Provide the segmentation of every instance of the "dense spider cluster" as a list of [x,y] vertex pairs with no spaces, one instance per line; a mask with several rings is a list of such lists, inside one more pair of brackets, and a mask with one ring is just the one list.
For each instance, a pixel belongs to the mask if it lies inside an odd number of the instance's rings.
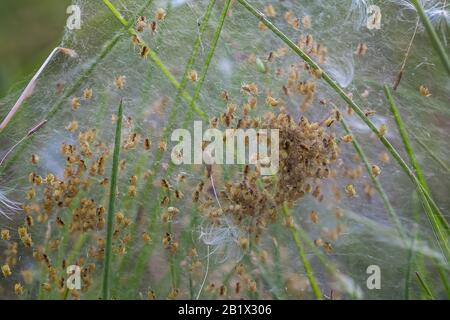
[[331,166],[337,159],[339,151],[332,133],[327,132],[328,127],[333,121],[329,120],[322,123],[311,123],[304,117],[297,121],[287,114],[281,111],[278,115],[272,112],[267,112],[262,119],[246,119],[237,123],[244,122],[253,127],[264,129],[279,129],[279,169],[277,174],[273,176],[261,176],[260,172],[261,164],[255,166],[245,165],[242,178],[234,182],[226,182],[218,200],[221,204],[221,208],[210,207],[206,210],[209,218],[218,225],[224,216],[231,216],[234,222],[239,225],[246,225],[249,233],[259,237],[267,224],[275,221],[277,216],[277,210],[285,204],[291,206],[309,192],[320,201],[323,197],[320,186],[321,180],[329,178],[331,170]]

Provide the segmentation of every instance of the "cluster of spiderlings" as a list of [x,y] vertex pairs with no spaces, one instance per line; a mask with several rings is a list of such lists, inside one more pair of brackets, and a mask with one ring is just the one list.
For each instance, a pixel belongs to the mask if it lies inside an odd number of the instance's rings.
[[[96,134],[95,128],[79,133],[78,146],[70,144],[63,143],[60,148],[60,152],[65,161],[64,172],[63,179],[58,179],[54,174],[49,173],[43,178],[34,172],[30,173],[29,180],[31,186],[27,193],[29,203],[24,205],[24,210],[27,215],[28,223],[32,227],[31,218],[28,218],[33,213],[38,213],[37,220],[40,224],[46,222],[52,214],[62,208],[69,208],[80,191],[87,191],[93,183],[102,183],[104,178],[106,159],[108,156],[108,150],[100,143],[95,144]],[[95,200],[86,198],[79,201],[78,205],[74,210],[69,226],[71,232],[103,229],[104,223],[104,208],[96,204]],[[56,217],[56,224],[63,228],[66,222],[60,217]],[[41,189],[41,198],[38,195],[37,189]]]
[[[258,286],[257,288],[257,283],[250,273],[247,270],[244,264],[240,263],[234,268],[233,281],[231,285],[232,289],[229,294],[234,296],[237,298],[241,297],[246,291],[252,294],[253,293],[257,292]],[[227,287],[223,285],[217,290],[220,296],[223,296],[227,294]]]
[[[93,199],[81,196],[91,190],[93,184],[104,184],[105,165],[108,154],[107,148],[97,141],[95,128],[79,133],[78,144],[61,143],[60,153],[65,162],[62,178],[58,178],[54,173],[48,173],[44,178],[35,172],[29,173],[29,181],[31,185],[27,193],[28,202],[23,205],[25,216],[25,224],[18,228],[18,235],[25,248],[32,247],[32,257],[46,270],[46,281],[42,282],[40,290],[49,294],[55,289],[62,294],[67,290],[65,276],[68,262],[54,254],[60,247],[64,240],[62,236],[66,231],[69,236],[81,233],[103,230],[105,223],[105,209]],[[95,269],[95,263],[90,263],[85,266],[85,257],[80,257],[75,264],[81,267],[82,291],[86,291],[92,284],[92,275]],[[46,240],[46,246],[34,245],[31,236],[30,230],[34,230],[39,234],[42,229],[38,227],[47,223]],[[16,294],[22,294],[25,290],[19,282],[15,287]],[[32,155],[31,160],[32,164],[37,165],[39,160],[38,155]],[[69,290],[72,298],[79,298],[79,293],[74,290]],[[65,210],[70,210],[72,214],[64,217]],[[25,283],[30,285],[33,281],[28,279]],[[87,257],[91,255],[93,251],[89,250]],[[35,225],[34,218],[36,217],[37,225]],[[2,236],[7,237],[6,232]]]
[[[237,105],[229,103],[227,109],[219,118],[213,117],[210,122],[211,127],[217,128],[219,124],[229,128],[279,129],[279,169],[276,176],[261,177],[259,164],[255,167],[246,165],[243,170],[243,178],[233,182],[225,182],[219,198],[220,207],[212,206],[213,200],[209,194],[203,198],[199,196],[204,186],[203,181],[199,184],[193,194],[194,201],[201,199],[203,211],[209,220],[216,224],[222,224],[225,217],[231,217],[234,223],[242,227],[258,241],[266,226],[276,220],[279,208],[285,204],[291,206],[309,192],[320,202],[323,198],[320,185],[322,181],[332,175],[332,164],[337,160],[339,152],[334,135],[329,128],[336,122],[340,121],[341,116],[339,112],[335,111],[326,119],[320,122],[311,123],[303,116],[297,122],[288,114],[282,100],[267,94],[266,105],[272,108],[279,107],[279,111],[275,113],[271,111],[265,112],[262,118],[250,116],[250,111],[257,109],[257,98],[259,91],[256,83],[242,84],[241,91],[249,95],[248,101],[242,107],[243,117],[237,117]],[[236,240],[244,251],[249,247],[249,238],[241,236]],[[291,82],[290,87],[294,87],[298,78],[291,75]],[[226,92],[222,92],[221,97],[228,102],[230,98]],[[322,241],[319,245],[329,249],[331,245]],[[315,84],[311,81],[311,88]],[[207,175],[211,174],[210,168]],[[271,142],[268,136],[269,146]]]
[[139,54],[142,58],[146,58],[150,53],[150,48],[146,45],[141,36],[144,32],[148,32],[150,35],[154,35],[158,30],[158,23],[164,21],[166,16],[166,12],[163,8],[158,8],[155,13],[154,20],[148,21],[147,17],[143,16],[138,16],[135,27],[135,32],[132,37],[132,42],[135,46],[139,48]]
[[[36,168],[28,177],[30,186],[26,193],[27,200],[22,206],[25,217],[24,222],[17,230],[18,237],[24,249],[31,248],[33,257],[46,271],[46,278],[41,284],[40,290],[49,294],[56,292],[63,294],[70,292],[73,298],[79,298],[79,292],[75,290],[68,290],[65,283],[66,269],[69,264],[75,264],[81,268],[82,285],[81,292],[85,292],[92,284],[96,265],[95,260],[103,261],[106,241],[98,234],[104,231],[106,212],[101,200],[109,183],[105,169],[110,150],[98,139],[96,129],[79,130],[77,121],[73,120],[66,129],[73,133],[79,132],[76,143],[61,143],[60,154],[64,162],[63,173],[59,175],[55,173],[38,174],[39,155],[31,154],[31,162]],[[119,212],[116,216],[116,228],[113,235],[114,242],[113,251],[120,255],[126,252],[126,243],[132,238],[128,231],[131,221]],[[69,261],[59,253],[62,243],[65,249],[70,248],[72,240],[79,239],[81,235],[93,235],[93,242],[88,243],[86,253],[78,257],[71,256]],[[2,266],[2,272],[5,277],[10,277],[17,262],[18,242],[11,242],[5,252],[6,261]],[[141,137],[132,131],[131,119],[127,118],[124,143],[121,148],[125,151],[135,148]],[[45,234],[45,246],[33,243],[32,233],[40,235]],[[138,179],[134,175],[130,180],[129,192],[134,194]],[[21,272],[26,285],[31,285],[33,281],[26,269]],[[125,77],[121,76],[114,81],[117,89],[122,89],[125,83]],[[2,240],[10,241],[11,237],[9,230],[4,229],[0,232]],[[79,98],[72,98],[72,106],[73,112],[82,105]],[[23,294],[25,289],[21,283],[16,283],[14,287],[16,294]],[[92,89],[85,89],[83,95],[85,100],[89,100],[93,94]],[[143,149],[148,150],[151,143],[147,138]]]
[[[286,203],[290,205],[302,198],[305,194],[310,193],[320,201],[324,197],[321,193],[320,181],[329,177],[332,169],[331,165],[337,160],[339,151],[333,133],[326,132],[328,128],[325,124],[311,123],[304,117],[297,121],[287,114],[281,111],[278,115],[272,112],[267,112],[262,119],[246,117],[237,121],[242,128],[279,129],[279,170],[275,176],[260,176],[260,166],[246,165],[243,170],[243,178],[234,182],[226,182],[220,196],[221,208],[208,208],[207,212],[210,219],[218,223],[224,215],[232,217],[234,222],[239,225],[244,223],[249,233],[259,237],[267,224],[276,220],[278,208]],[[239,239],[240,245],[244,248],[248,246],[248,239]]]
[[[7,278],[7,277],[11,276],[12,273],[11,268],[12,268],[17,264],[17,260],[18,246],[17,242],[13,242],[9,243],[7,248],[4,253],[6,257],[4,264],[3,263],[1,269],[3,276],[3,277]],[[4,235],[7,230],[3,230],[5,231],[2,231],[2,239],[5,240],[9,240],[9,232],[6,238]]]
[[[268,224],[276,221],[279,208],[286,204],[291,207],[305,195],[310,194],[318,200],[322,202],[321,182],[334,175],[332,165],[338,160],[339,150],[332,126],[341,120],[341,113],[333,109],[327,118],[317,122],[309,121],[304,115],[295,119],[290,114],[282,97],[275,97],[272,93],[275,88],[265,88],[261,91],[256,83],[243,83],[240,91],[249,98],[241,107],[231,102],[231,98],[227,91],[222,91],[219,96],[229,104],[223,114],[210,119],[210,127],[215,128],[220,127],[240,129],[279,129],[279,169],[275,176],[260,176],[260,169],[263,159],[258,159],[258,166],[245,165],[242,177],[235,181],[226,181],[221,185],[218,200],[221,205],[219,207],[212,205],[214,201],[209,193],[202,197],[203,183],[198,186],[193,194],[193,201],[201,201],[204,214],[212,223],[218,225],[222,224],[225,218],[231,217],[232,221],[258,240]],[[262,64],[265,73],[272,69],[276,78],[281,80],[281,91],[288,100],[298,96],[300,101],[299,108],[302,114],[315,102],[316,80],[321,77],[321,71],[311,68],[305,63],[290,64],[287,68],[283,66],[271,68],[271,64],[277,59],[281,61],[288,49],[283,47],[270,53],[264,62],[252,55],[249,59],[249,63]],[[322,63],[326,61],[327,49],[315,41],[311,34],[300,36],[299,46]],[[240,237],[237,241],[242,249],[248,248],[250,240],[246,237]],[[262,91],[265,93],[264,113],[261,117],[261,106],[257,104]],[[310,17],[302,17],[305,30],[310,27],[311,21]],[[266,10],[266,14],[276,15],[273,7],[269,6]],[[285,18],[295,25],[295,19],[287,13]],[[324,105],[328,103],[321,100],[320,104]],[[267,136],[269,147],[272,143]],[[210,167],[207,175],[211,175]]]

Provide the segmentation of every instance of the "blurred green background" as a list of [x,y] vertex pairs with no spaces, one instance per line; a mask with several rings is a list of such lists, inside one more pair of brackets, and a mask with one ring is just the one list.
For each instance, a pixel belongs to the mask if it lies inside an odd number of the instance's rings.
[[4,96],[18,84],[32,76],[33,71],[35,71],[54,47],[57,46],[62,37],[67,17],[66,10],[67,6],[71,3],[71,0],[0,0],[0,97]]

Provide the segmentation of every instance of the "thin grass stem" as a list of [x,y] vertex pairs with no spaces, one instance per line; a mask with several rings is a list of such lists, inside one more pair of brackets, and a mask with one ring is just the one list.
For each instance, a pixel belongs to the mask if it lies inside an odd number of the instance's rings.
[[421,287],[425,293],[428,297],[429,299],[433,300],[435,299],[429,287],[425,281],[424,280],[419,273],[420,272],[415,272],[416,276]]
[[[390,108],[395,120],[403,143],[407,154],[410,160],[412,166],[415,171],[418,180],[424,192],[428,193],[430,192],[421,168],[413,149],[405,126],[391,94],[389,87],[385,85],[384,89],[386,97],[390,106]],[[438,241],[442,244],[439,244],[448,250],[448,235],[450,228],[447,221],[438,208],[431,206],[432,211],[430,212],[426,211],[429,219],[437,235]],[[445,230],[447,235],[441,233],[440,227],[442,226]]]
[[[141,45],[147,47],[149,51],[148,55],[169,81],[176,89],[180,89],[180,84],[160,59],[156,52],[149,47],[145,42],[146,41],[141,40]],[[103,3],[109,8],[112,13],[127,30],[130,35],[139,37],[137,33],[124,18],[121,14],[114,6],[109,0],[103,0]],[[190,95],[186,92],[182,90],[182,97],[188,102],[190,107],[204,120],[206,120],[207,116],[205,112],[198,107],[193,101]]]
[[413,150],[409,137],[404,124],[401,118],[398,110],[392,96],[389,88],[385,85],[384,87],[385,95],[389,104],[390,108],[395,120],[403,143],[413,168],[414,169],[418,179],[425,189],[429,192],[429,189],[427,185],[421,168]]
[[195,89],[193,97],[190,108],[192,108],[192,106],[199,97],[202,88],[208,72],[211,61],[214,55],[216,46],[226,18],[232,0],[226,0],[217,26],[215,31],[210,45],[210,49],[207,54],[203,67],[201,75],[199,79],[198,84]]
[[450,76],[450,60],[448,56],[444,46],[439,38],[439,37],[431,22],[426,14],[424,9],[420,1],[416,0],[410,0],[417,11],[417,12],[430,38],[430,42],[437,53],[444,67],[447,72],[448,76]]
[[410,298],[410,278],[412,266],[414,263],[414,250],[415,244],[418,238],[418,231],[417,229],[414,236],[411,240],[411,244],[410,247],[408,251],[407,268],[405,278],[405,283],[404,290],[405,300],[409,300]]
[[444,287],[447,297],[447,299],[450,299],[450,285],[447,277],[445,273],[446,273],[446,269],[445,271],[439,264],[437,266],[439,275]]
[[377,177],[373,175],[372,171],[371,166],[364,152],[355,136],[352,133],[352,132],[344,119],[341,120],[341,125],[346,133],[353,136],[352,144],[364,165],[369,176],[375,188],[379,194],[391,220],[394,224],[400,236],[404,239],[406,235],[404,231],[398,216],[395,210],[392,206],[387,195]]
[[[314,294],[317,300],[322,300],[323,296],[315,278],[313,273],[312,268],[306,255],[305,249],[303,243],[299,237],[297,232],[297,228],[294,226],[290,226],[289,229],[297,249],[300,258],[301,258],[307,277],[309,281]],[[282,211],[285,217],[288,218],[290,217],[289,210],[286,204],[282,206]]]
[[450,167],[440,158],[432,151],[430,147],[419,138],[417,136],[413,134],[413,136],[414,138],[421,147],[430,154],[431,157],[448,173],[450,173]]
[[119,167],[120,150],[123,110],[122,99],[119,105],[115,135],[115,139],[113,155],[113,162],[112,166],[108,209],[107,216],[107,230],[106,239],[105,256],[103,274],[103,278],[102,295],[104,300],[108,300],[110,297],[110,274],[112,255],[112,245],[113,229],[115,209],[116,192]]

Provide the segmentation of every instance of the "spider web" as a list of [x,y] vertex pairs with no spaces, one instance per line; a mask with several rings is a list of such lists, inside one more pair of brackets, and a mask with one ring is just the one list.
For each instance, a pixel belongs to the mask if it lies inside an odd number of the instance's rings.
[[[355,157],[356,153],[350,144],[341,144],[340,163],[335,177],[323,182],[324,199],[320,202],[309,196],[298,202],[292,211],[297,223],[303,227],[308,238],[313,241],[342,223],[335,214],[337,208],[343,209],[345,230],[332,244],[334,250],[329,254],[308,245],[307,254],[324,293],[334,290],[344,298],[404,298],[405,283],[411,283],[412,297],[421,297],[421,289],[412,274],[420,264],[427,273],[423,275],[440,298],[445,294],[432,261],[442,261],[429,224],[409,179],[393,160],[383,163],[379,159],[385,149],[367,127],[355,116],[347,115],[347,107],[324,82],[317,81],[316,101],[306,112],[300,112],[301,98],[283,97],[283,86],[290,65],[301,63],[300,58],[291,51],[267,64],[268,73],[258,71],[255,59],[266,61],[269,54],[286,46],[269,30],[260,31],[257,20],[237,2],[233,2],[227,17],[196,105],[210,117],[219,116],[227,107],[220,94],[226,90],[232,102],[241,105],[247,101],[241,91],[242,83],[257,83],[263,97],[268,90],[274,97],[282,97],[290,114],[296,119],[305,114],[311,121],[320,121],[329,115],[330,109],[318,103],[322,99],[334,102],[340,109],[371,163],[381,166],[380,181],[408,236],[405,242],[401,240],[378,194],[367,197],[363,190],[371,181],[366,170],[356,179],[349,179],[344,172],[362,165]],[[174,107],[178,90],[151,58],[143,59],[124,28],[101,1],[73,1],[82,9],[82,26],[80,30],[65,30],[61,46],[75,50],[79,56],[73,60],[60,54],[55,57],[40,78],[32,94],[0,136],[0,150],[4,153],[41,120],[48,119],[47,124],[15,150],[1,170],[1,188],[13,202],[25,203],[29,172],[36,172],[44,177],[49,171],[62,179],[65,161],[60,155],[60,143],[76,143],[79,132],[95,127],[99,141],[108,146],[113,145],[115,125],[111,120],[122,97],[125,117],[133,119],[124,136],[133,131],[151,140],[156,150],[165,128],[182,128],[188,119],[188,130],[199,114],[189,112],[189,105],[184,98]],[[367,110],[377,111],[372,120],[376,125],[387,124],[387,136],[407,160],[402,143],[383,91],[383,84],[391,86],[397,75],[415,27],[417,16],[400,1],[372,1],[382,9],[381,30],[370,30],[365,26],[367,1],[318,0],[314,1],[273,1],[277,15],[269,19],[295,43],[302,34],[312,34],[315,40],[328,48],[327,62],[321,66]],[[449,162],[448,141],[450,83],[424,32],[420,29],[415,38],[402,80],[394,98],[412,140],[414,149],[436,202],[448,219]],[[182,213],[173,221],[173,232],[187,243],[180,243],[179,264],[186,265],[188,248],[195,245],[204,264],[207,258],[207,245],[222,245],[211,251],[216,255],[207,281],[221,283],[224,274],[240,262],[242,254],[237,247],[231,249],[221,244],[237,242],[229,238],[244,231],[215,231],[201,216],[192,226],[190,218],[195,206],[190,196],[192,189],[204,176],[202,168],[191,166],[174,167],[169,175],[170,151],[158,159],[155,152],[144,153],[133,150],[122,155],[126,168],[120,173],[119,194],[125,194],[130,176],[154,168],[154,182],[166,177],[172,185],[183,187],[176,178],[180,173],[186,176],[185,197],[177,206]],[[191,70],[202,70],[225,1],[217,1],[204,34],[198,33],[209,1],[139,1],[124,0],[113,2],[119,12],[133,23],[138,12],[152,20],[156,8],[164,8],[168,14],[155,33],[147,29],[141,35],[179,83],[194,43],[201,36],[201,46]],[[271,252],[267,269],[254,269],[249,272],[262,278],[260,298],[271,298],[275,294],[283,298],[310,297],[309,289],[303,287],[306,276],[291,238],[279,223],[269,227],[257,250]],[[160,239],[164,225],[158,218],[152,235],[156,247],[147,257],[140,287],[141,292],[163,282],[161,292],[168,292],[170,285],[163,278],[168,265]],[[134,220],[139,213],[148,217],[159,201],[159,185],[146,189],[144,179],[140,179],[139,196],[130,201],[118,196],[118,208]],[[366,268],[377,264],[382,270],[382,290],[368,290]],[[288,10],[296,17],[311,16],[312,28],[295,30],[283,17]],[[46,225],[33,229],[34,243],[45,245],[49,234],[57,236],[59,231]],[[1,226],[10,230],[14,240],[19,241],[15,231],[23,222],[23,214],[18,212],[11,222],[0,216]],[[85,88],[93,88],[93,99],[82,102],[76,113],[71,108],[71,98],[81,97]],[[21,93],[15,92],[0,101],[0,115],[4,117]],[[38,277],[38,270],[29,253],[23,249],[18,269],[31,268]],[[216,179],[216,189],[221,190],[225,182],[239,174],[239,168],[233,167],[230,174]],[[344,195],[343,187],[350,183],[356,187],[359,196],[351,200]],[[131,257],[141,257],[145,244],[137,243],[126,252]],[[179,276],[182,297],[188,297],[188,278],[184,274]],[[105,203],[104,191],[94,188],[88,196]],[[117,90],[113,80],[122,75],[126,77],[124,90]],[[319,213],[320,225],[309,222],[309,214],[313,209]],[[364,56],[355,55],[357,45],[365,43],[369,49]],[[79,129],[72,134],[64,128],[76,119]],[[196,83],[187,82],[185,91],[193,97]],[[265,1],[249,1],[261,11],[269,4]],[[427,85],[432,95],[428,97],[421,96],[418,89]],[[279,267],[275,259],[274,237],[280,248]],[[30,164],[31,154],[39,154],[40,160],[37,166]],[[9,296],[8,283],[1,286],[0,296]],[[336,124],[333,129],[338,138],[346,133]],[[128,269],[119,275],[125,283],[131,273]],[[274,274],[278,267],[284,280],[278,283]],[[284,76],[276,77],[273,73],[279,68],[284,70]],[[126,296],[137,297],[138,292],[123,291]],[[332,190],[336,186],[343,195],[337,198]],[[257,256],[250,256],[250,265],[257,263]],[[70,210],[60,213],[70,220]],[[0,242],[0,248],[6,248],[7,242]],[[442,3],[433,0],[429,7]],[[110,172],[110,160],[105,171]],[[101,235],[92,231],[92,237]],[[33,289],[30,299],[36,297]]]

